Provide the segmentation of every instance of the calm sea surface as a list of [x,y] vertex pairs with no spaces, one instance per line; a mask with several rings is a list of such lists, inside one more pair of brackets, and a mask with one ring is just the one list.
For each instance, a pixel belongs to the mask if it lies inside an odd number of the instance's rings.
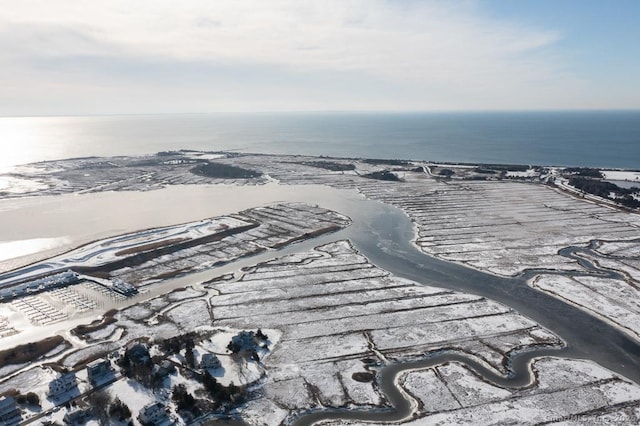
[[640,111],[609,112],[419,113],[345,113],[203,114],[73,117],[0,118],[0,169],[28,162],[84,156],[123,155],[143,154],[182,148],[204,150],[234,150],[245,152],[410,159],[452,162],[585,166],[640,169]]

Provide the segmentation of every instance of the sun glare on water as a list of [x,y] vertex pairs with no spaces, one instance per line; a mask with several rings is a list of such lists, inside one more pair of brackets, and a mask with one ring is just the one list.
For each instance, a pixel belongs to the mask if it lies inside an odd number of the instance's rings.
[[0,261],[2,261],[43,251],[58,247],[68,243],[70,241],[66,238],[62,237],[60,238],[41,238],[13,241],[0,241]]
[[55,141],[56,125],[62,119],[57,117],[8,117],[0,119],[0,173],[9,171],[14,166],[39,161],[55,159],[64,157],[63,146]]

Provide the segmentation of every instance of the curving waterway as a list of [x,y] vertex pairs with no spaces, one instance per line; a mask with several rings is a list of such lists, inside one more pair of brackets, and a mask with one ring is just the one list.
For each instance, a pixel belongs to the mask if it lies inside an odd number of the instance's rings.
[[[40,235],[37,214],[47,215],[47,230],[55,223],[60,234],[51,237],[70,236],[75,242],[140,229],[138,221],[123,223],[123,208],[130,214],[126,220],[131,221],[131,212],[143,215],[139,222],[149,224],[149,217],[144,208],[155,214],[162,211],[164,223],[154,223],[155,226],[177,223],[242,210],[249,201],[253,205],[283,201],[302,201],[320,205],[350,216],[354,222],[351,226],[336,233],[291,245],[280,250],[264,252],[217,268],[172,279],[153,286],[143,297],[147,298],[170,290],[210,279],[246,266],[342,239],[348,239],[371,263],[396,275],[422,284],[475,294],[503,303],[555,333],[565,341],[567,347],[560,349],[540,349],[513,354],[508,366],[510,370],[506,377],[486,368],[471,356],[455,352],[436,352],[420,361],[388,365],[380,370],[379,381],[381,390],[393,407],[368,410],[328,410],[301,414],[294,424],[306,425],[327,419],[345,418],[378,421],[410,419],[416,404],[398,385],[398,377],[408,371],[452,361],[463,363],[485,380],[506,387],[522,387],[532,382],[531,363],[535,358],[548,355],[590,359],[640,384],[640,344],[620,329],[556,298],[527,286],[527,280],[539,273],[567,274],[551,270],[530,270],[516,277],[500,277],[423,254],[412,242],[415,237],[413,224],[404,212],[396,208],[376,201],[364,200],[352,192],[308,186],[260,187],[231,188],[236,201],[221,205],[219,201],[223,190],[203,187],[174,187],[148,193],[93,194],[86,196],[39,197],[0,205],[0,220],[10,219],[17,239],[27,238],[29,232]],[[602,276],[619,277],[615,272],[599,268],[576,255],[587,248],[568,247],[560,253],[578,260],[585,269],[577,274],[597,274]],[[22,219],[24,208],[34,213]],[[224,191],[226,201],[231,201],[231,195]],[[63,329],[66,324],[55,324],[56,329]],[[141,301],[136,298],[125,303],[132,304]],[[107,200],[102,209],[95,208]],[[31,204],[38,204],[39,209],[33,209]],[[102,229],[94,229],[97,222]]]
[[[504,377],[486,368],[471,356],[453,351],[436,352],[419,361],[388,365],[381,369],[378,379],[381,390],[392,407],[367,410],[333,409],[303,413],[292,423],[297,426],[310,425],[323,420],[346,419],[381,422],[409,420],[415,411],[415,401],[404,392],[397,382],[400,375],[412,370],[426,368],[452,361],[462,363],[488,382],[504,387],[519,388],[531,384],[533,379],[531,364],[534,359],[545,356],[555,356],[590,359],[640,384],[640,344],[620,329],[577,308],[529,286],[526,281],[540,273],[564,275],[568,273],[544,269],[527,271],[515,277],[501,277],[435,258],[422,253],[412,242],[414,235],[413,225],[405,213],[394,207],[369,201],[369,205],[356,211],[342,211],[354,218],[354,225],[335,236],[348,238],[361,253],[377,266],[394,274],[420,283],[483,296],[503,303],[552,331],[565,341],[566,347],[559,349],[539,349],[513,354],[508,364],[509,372]],[[576,259],[587,270],[576,273],[621,278],[616,272],[598,268],[591,262],[575,255],[579,252],[589,251],[585,248],[569,247],[561,251],[561,255]]]
[[372,409],[334,409],[304,413],[291,424],[295,426],[310,425],[321,421],[343,419],[377,422],[397,422],[410,420],[414,414],[418,403],[402,389],[398,382],[399,377],[413,370],[418,370],[432,367],[451,362],[463,364],[484,380],[492,384],[505,388],[518,389],[526,387],[534,383],[534,374],[530,367],[533,360],[543,356],[561,356],[566,349],[538,349],[522,353],[513,359],[518,361],[511,366],[510,371],[505,377],[486,367],[476,359],[462,352],[450,350],[436,351],[422,360],[404,363],[394,363],[381,369],[378,379],[378,385],[391,407],[387,407]]

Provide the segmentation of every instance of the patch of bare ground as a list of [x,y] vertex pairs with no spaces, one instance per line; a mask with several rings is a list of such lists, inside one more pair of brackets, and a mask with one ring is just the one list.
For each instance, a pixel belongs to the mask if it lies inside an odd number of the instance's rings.
[[117,322],[115,315],[118,311],[114,309],[108,311],[99,319],[94,321],[90,324],[86,325],[78,325],[69,332],[83,339],[87,335],[103,329],[109,325]]
[[186,238],[176,238],[155,243],[145,244],[128,249],[117,251],[114,256],[122,256],[139,253],[147,251],[152,251],[178,243],[183,242],[189,240]]
[[0,351],[0,366],[4,366],[10,364],[20,364],[34,361],[51,351],[60,345],[67,343],[63,337],[59,336],[53,336],[41,340],[37,342],[21,345],[6,350]]

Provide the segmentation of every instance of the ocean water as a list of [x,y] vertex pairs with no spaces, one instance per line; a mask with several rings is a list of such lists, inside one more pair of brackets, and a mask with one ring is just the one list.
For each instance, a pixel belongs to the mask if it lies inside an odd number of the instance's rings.
[[586,112],[505,112],[467,113],[274,113],[252,114],[193,114],[116,116],[0,118],[0,169],[24,163],[73,157],[142,154],[174,149],[223,150],[245,152],[425,160],[449,162],[550,165],[640,169],[640,111]]

